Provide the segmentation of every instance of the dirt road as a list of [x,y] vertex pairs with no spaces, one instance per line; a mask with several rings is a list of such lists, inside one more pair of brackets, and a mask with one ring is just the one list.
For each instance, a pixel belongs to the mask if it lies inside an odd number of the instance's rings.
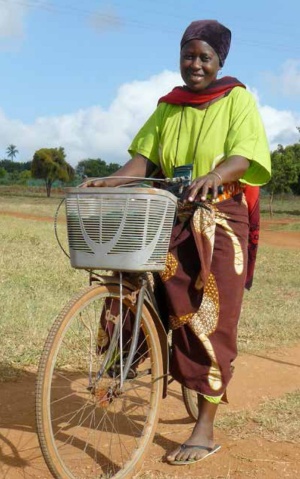
[[[163,461],[165,453],[184,441],[188,435],[193,424],[188,417],[182,402],[178,384],[171,383],[169,393],[163,404],[159,426],[151,449],[141,472],[142,479],[199,478],[208,479],[213,478],[226,479],[281,479],[285,478],[296,479],[300,478],[300,455],[299,444],[271,442],[256,436],[245,439],[227,437],[223,432],[217,429],[216,434],[216,441],[222,445],[222,449],[213,457],[195,465],[183,467],[170,466]],[[0,412],[1,410],[0,449],[0,478],[5,479],[51,479],[50,475],[40,453],[35,432],[34,403],[35,372],[27,372],[23,378],[13,383],[5,383],[1,385]],[[300,387],[300,345],[276,353],[259,356],[245,354],[238,356],[235,373],[229,389],[229,405],[220,407],[220,416],[226,412],[248,409],[255,409],[263,399],[279,397]]]

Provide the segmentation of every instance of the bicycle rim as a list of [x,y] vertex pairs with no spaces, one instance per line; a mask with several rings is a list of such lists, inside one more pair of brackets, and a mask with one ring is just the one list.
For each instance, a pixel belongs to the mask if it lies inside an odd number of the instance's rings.
[[[162,394],[162,360],[159,339],[149,311],[143,306],[140,338],[130,375],[120,390],[120,357],[116,335],[112,333],[118,321],[117,315],[113,313],[114,306],[119,304],[119,289],[115,286],[92,286],[79,295],[65,307],[52,326],[44,347],[39,366],[36,396],[36,413],[38,437],[45,460],[53,476],[58,479],[127,479],[136,474],[151,442],[156,428]],[[125,319],[134,315],[135,306],[132,302],[130,291],[123,289],[123,328]],[[114,352],[108,362],[106,358],[109,343],[115,340]],[[125,351],[128,342],[125,334]],[[105,364],[100,379],[99,372]]]
[[199,414],[198,405],[198,396],[197,392],[187,388],[183,385],[181,386],[183,399],[185,407],[191,419],[195,421],[198,419],[198,412]]

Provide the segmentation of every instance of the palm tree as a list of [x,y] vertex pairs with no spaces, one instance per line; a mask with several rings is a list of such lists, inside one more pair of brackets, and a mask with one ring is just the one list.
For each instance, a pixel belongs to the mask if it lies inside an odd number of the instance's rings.
[[16,147],[15,145],[11,144],[7,147],[6,152],[8,157],[13,161],[17,153],[19,153],[19,152]]

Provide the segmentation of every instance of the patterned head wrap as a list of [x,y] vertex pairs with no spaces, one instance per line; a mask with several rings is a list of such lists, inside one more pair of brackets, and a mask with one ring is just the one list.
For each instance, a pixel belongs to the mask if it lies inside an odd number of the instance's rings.
[[180,47],[182,48],[189,41],[195,39],[201,40],[206,42],[214,49],[217,54],[219,58],[220,66],[223,66],[229,51],[231,40],[231,31],[226,27],[215,20],[198,20],[200,21],[195,21],[190,24],[185,31],[181,40]]

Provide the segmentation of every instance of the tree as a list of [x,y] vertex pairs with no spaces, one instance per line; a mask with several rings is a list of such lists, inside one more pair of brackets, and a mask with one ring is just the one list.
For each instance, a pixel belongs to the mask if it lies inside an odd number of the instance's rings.
[[22,184],[27,184],[28,180],[30,180],[32,176],[30,170],[24,170],[19,173],[19,183]]
[[9,173],[16,172],[20,172],[28,170],[31,170],[31,161],[25,162],[15,162],[11,160],[5,159],[4,160],[0,160],[0,167],[2,167]]
[[8,157],[13,161],[17,153],[19,153],[19,152],[16,147],[15,145],[11,144],[7,147],[6,152]]
[[274,194],[280,194],[284,193],[291,192],[291,185],[297,182],[299,169],[297,160],[295,152],[291,146],[284,148],[279,144],[277,150],[273,151],[271,154],[272,172],[272,176],[269,182],[265,188],[270,194],[270,215],[273,216],[273,202]]
[[116,171],[120,168],[120,165],[113,163],[108,164],[104,161],[99,158],[95,159],[88,158],[90,159],[81,160],[78,164],[76,168],[76,172],[79,176],[91,178],[108,176]]
[[[300,139],[299,142],[286,148],[290,148],[292,149],[295,156],[295,159],[298,166],[298,178],[296,183],[291,185],[292,190],[295,194],[300,195]],[[297,126],[296,128],[300,134],[300,127]]]
[[31,168],[32,177],[39,179],[43,179],[45,181],[47,196],[50,197],[52,185],[54,181],[59,180],[65,182],[73,181],[75,174],[74,169],[65,160],[66,156],[64,150],[61,146],[60,148],[43,148],[36,151],[33,157]]
[[293,193],[299,195],[300,193],[300,143],[295,143],[297,144],[287,146],[284,151],[284,153],[290,155],[297,171],[296,180],[290,185]]

